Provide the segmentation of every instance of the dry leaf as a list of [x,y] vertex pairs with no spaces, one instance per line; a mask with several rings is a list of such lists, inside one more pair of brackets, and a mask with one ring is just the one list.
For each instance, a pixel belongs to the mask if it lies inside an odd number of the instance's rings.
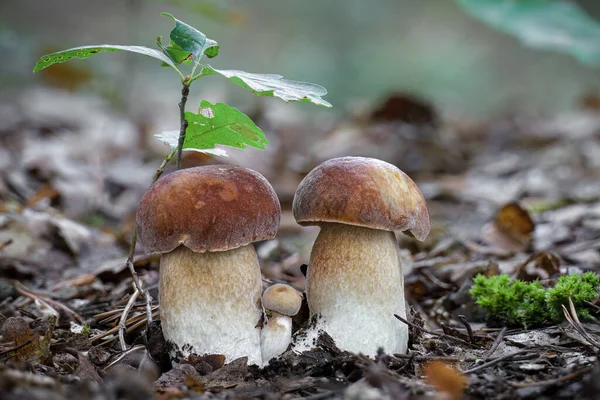
[[464,390],[467,384],[467,377],[446,363],[439,361],[434,361],[426,364],[424,371],[427,383],[436,388],[438,391],[448,395],[450,399],[457,400],[461,399]]

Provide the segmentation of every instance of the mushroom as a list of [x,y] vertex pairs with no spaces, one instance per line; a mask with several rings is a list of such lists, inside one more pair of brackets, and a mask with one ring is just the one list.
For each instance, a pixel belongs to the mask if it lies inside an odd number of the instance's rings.
[[227,363],[239,357],[248,357],[248,364],[261,364],[260,333],[262,279],[257,255],[251,242],[270,239],[275,236],[280,220],[280,205],[274,190],[263,176],[254,171],[236,166],[211,165],[180,170],[164,176],[151,186],[141,200],[137,214],[138,234],[147,254],[161,254],[159,292],[161,324],[165,339],[173,346],[170,353],[175,362],[192,354],[223,354]]
[[312,249],[307,274],[307,299],[313,326],[295,338],[294,351],[309,350],[321,330],[326,331],[335,341],[338,348],[374,357],[380,347],[389,354],[406,352],[408,339],[408,327],[397,320],[394,314],[405,317],[404,285],[399,250],[394,231],[406,231],[418,240],[424,240],[430,231],[430,222],[426,202],[415,183],[397,167],[380,160],[361,157],[343,157],[329,160],[316,167],[300,183],[293,202],[293,214],[300,225],[318,225],[321,229]]
[[283,284],[274,284],[265,290],[262,297],[262,304],[267,313],[268,321],[261,330],[261,344],[263,365],[267,365],[270,359],[278,356],[286,351],[291,342],[292,328],[292,321],[291,317],[297,314],[302,304],[302,295],[289,285]]

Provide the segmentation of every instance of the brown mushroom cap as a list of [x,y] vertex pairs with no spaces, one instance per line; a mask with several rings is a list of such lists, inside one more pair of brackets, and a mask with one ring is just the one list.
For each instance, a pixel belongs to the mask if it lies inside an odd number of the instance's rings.
[[170,252],[180,245],[184,245],[195,252],[223,251],[241,247],[252,242],[274,238],[280,221],[280,205],[276,194],[271,186],[263,176],[252,170],[235,166],[211,165],[180,170],[164,176],[152,185],[142,198],[137,213],[138,236],[149,254]]
[[393,165],[377,159],[361,157],[342,157],[329,160],[314,168],[301,182],[296,192],[293,203],[293,212],[297,222],[302,225],[318,225],[322,222],[334,222],[392,231],[408,231],[419,240],[425,240],[431,227],[428,210],[424,197],[414,182],[402,171]]
[[274,311],[287,316],[294,316],[299,312],[302,302],[302,296],[300,293],[290,286],[285,284],[274,284],[266,289],[262,297],[262,304],[265,309]]

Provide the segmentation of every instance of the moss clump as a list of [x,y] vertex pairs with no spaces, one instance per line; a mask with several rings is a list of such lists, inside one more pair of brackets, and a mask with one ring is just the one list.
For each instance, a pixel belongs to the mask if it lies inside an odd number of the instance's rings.
[[600,278],[591,271],[581,275],[576,274],[560,277],[554,287],[546,290],[539,281],[527,282],[519,280],[513,280],[506,274],[493,276],[488,278],[480,274],[473,279],[475,283],[470,292],[476,303],[486,311],[491,319],[510,326],[522,326],[527,327],[539,325],[550,322],[559,322],[564,319],[561,304],[568,305],[568,298],[571,298],[581,318],[590,318],[591,316],[584,302],[594,300],[599,294]]
[[591,302],[597,298],[600,285],[600,277],[596,274],[592,272],[587,272],[581,275],[574,274],[561,277],[558,281],[555,286],[547,290],[546,299],[553,321],[561,321],[564,317],[562,309],[563,304],[568,308],[568,299],[571,298],[580,318],[591,318],[589,310],[586,306],[585,301]]
[[510,325],[517,325],[530,326],[544,323],[547,317],[545,298],[545,288],[538,282],[525,282],[518,280],[513,280],[507,275],[503,274],[487,278],[481,274],[475,277],[475,283],[470,292],[477,304],[485,310],[491,318]]

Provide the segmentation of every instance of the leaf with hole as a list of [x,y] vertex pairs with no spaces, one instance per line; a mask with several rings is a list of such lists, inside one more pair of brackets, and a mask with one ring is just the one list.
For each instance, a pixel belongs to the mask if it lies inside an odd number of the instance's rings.
[[132,52],[152,57],[157,59],[176,69],[177,69],[172,60],[164,54],[157,50],[148,48],[143,46],[100,45],[93,46],[85,46],[73,48],[42,56],[33,69],[35,73],[46,68],[54,64],[65,62],[73,58],[84,59],[91,57],[104,52],[116,52],[125,51]]
[[260,96],[277,97],[287,102],[310,102],[314,104],[326,107],[331,107],[331,104],[320,97],[327,95],[327,90],[322,86],[315,84],[285,79],[283,76],[275,74],[257,74],[236,70],[219,70],[207,65],[203,67],[201,75],[219,74],[225,77],[234,83],[251,91]]
[[[221,145],[239,148],[249,146],[263,150],[268,142],[262,130],[247,116],[238,110],[223,103],[212,104],[207,101],[202,101],[197,114],[186,112],[185,116],[188,123],[183,149],[199,151],[219,155],[224,155],[222,149],[215,149],[215,145]],[[169,145],[174,149],[178,146],[179,133],[172,131],[156,135],[159,140]]]
[[569,54],[582,63],[593,66],[600,66],[600,24],[592,18],[574,2],[550,0],[457,0],[466,12],[485,22],[492,27],[516,37],[527,46]]
[[169,17],[175,21],[176,25],[174,29],[170,33],[170,40],[182,50],[191,53],[194,61],[198,63],[204,54],[209,58],[217,57],[219,50],[219,46],[217,42],[208,38],[204,34],[193,27],[177,19],[169,13],[162,13],[161,15]]

